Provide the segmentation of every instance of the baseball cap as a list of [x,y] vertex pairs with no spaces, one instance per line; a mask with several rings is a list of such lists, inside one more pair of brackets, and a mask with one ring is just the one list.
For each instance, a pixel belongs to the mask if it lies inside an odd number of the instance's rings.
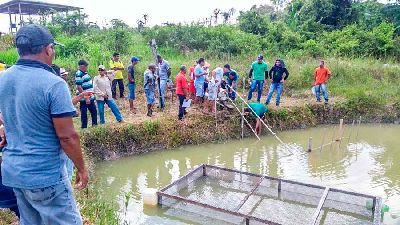
[[131,62],[138,62],[141,60],[136,56],[134,56],[131,58]]
[[81,59],[78,63],[79,66],[83,65],[88,66],[89,65],[88,62],[82,59],[82,61]]
[[105,72],[106,68],[104,65],[99,65],[98,69],[100,70],[104,70]]
[[258,60],[263,60],[264,58],[262,54],[258,55],[258,59],[257,57]]
[[[39,25],[33,24],[29,24],[19,29],[16,35],[16,44],[17,48],[26,47],[36,47],[38,46],[50,44],[59,45],[63,46],[63,45],[55,41],[53,36],[47,28]],[[18,39],[22,37],[24,37],[30,40],[30,43],[24,43],[19,44]]]

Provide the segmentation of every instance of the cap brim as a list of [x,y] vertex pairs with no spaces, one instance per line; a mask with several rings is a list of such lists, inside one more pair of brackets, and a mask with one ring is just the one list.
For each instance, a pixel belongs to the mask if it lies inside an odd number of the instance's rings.
[[64,48],[65,46],[65,45],[56,41],[54,41],[53,44],[57,46],[60,46]]

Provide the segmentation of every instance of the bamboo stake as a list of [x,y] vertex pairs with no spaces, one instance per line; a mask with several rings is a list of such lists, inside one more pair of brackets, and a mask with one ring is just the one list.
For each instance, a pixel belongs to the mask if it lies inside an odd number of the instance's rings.
[[350,142],[351,136],[354,129],[355,121],[356,120],[353,120],[349,133],[348,141],[348,145]]
[[[244,104],[242,101],[242,115],[241,128],[242,130],[241,137],[244,138]],[[243,82],[242,93],[244,96],[245,88],[245,79],[243,76]]]
[[333,144],[335,141],[334,140],[336,132],[336,126],[334,126],[332,137],[330,150],[332,150]]
[[322,140],[321,147],[320,145],[320,150],[321,152],[323,148],[326,135],[326,133],[327,129],[325,128],[324,128]]
[[308,152],[311,152],[312,150],[312,137],[309,137],[308,146]]

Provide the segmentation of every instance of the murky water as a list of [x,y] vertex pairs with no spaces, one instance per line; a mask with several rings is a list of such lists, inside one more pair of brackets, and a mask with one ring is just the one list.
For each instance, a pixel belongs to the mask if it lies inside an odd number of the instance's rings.
[[[117,202],[119,206],[121,221],[131,224],[187,224],[187,221],[167,216],[165,212],[156,208],[144,207],[142,203],[141,192],[147,187],[160,188],[177,179],[193,168],[204,163],[298,181],[343,189],[381,196],[390,208],[390,212],[385,214],[384,224],[391,225],[400,225],[400,125],[362,125],[359,129],[346,127],[343,141],[320,149],[323,138],[325,144],[332,140],[334,127],[329,126],[278,133],[282,139],[296,147],[295,153],[290,156],[280,147],[278,142],[271,136],[262,137],[262,141],[250,139],[239,141],[231,141],[221,144],[208,144],[197,146],[188,146],[177,149],[131,157],[115,161],[99,163],[96,168],[96,174],[104,197]],[[319,148],[309,153],[305,153],[309,137],[313,137],[313,148]]]

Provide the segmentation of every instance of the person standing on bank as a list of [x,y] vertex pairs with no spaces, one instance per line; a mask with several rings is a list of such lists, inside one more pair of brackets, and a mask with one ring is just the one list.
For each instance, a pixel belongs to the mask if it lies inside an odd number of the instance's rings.
[[129,91],[128,96],[130,108],[130,112],[134,114],[136,114],[136,110],[137,110],[135,105],[134,102],[136,98],[135,91],[136,90],[135,75],[136,66],[139,62],[140,61],[138,57],[134,56],[131,59],[131,64],[128,68],[128,89]]
[[180,68],[180,72],[176,77],[176,93],[178,97],[179,101],[179,110],[178,119],[182,121],[185,113],[185,108],[182,107],[184,101],[189,99],[189,88],[188,83],[186,77],[187,70],[186,66],[182,65]]
[[199,103],[200,107],[202,106],[204,102],[204,98],[205,92],[204,87],[205,77],[208,73],[204,70],[205,60],[204,58],[200,58],[197,62],[198,62],[198,64],[195,68],[194,73],[195,77],[195,81],[194,83],[196,91],[196,103]]
[[109,65],[111,69],[115,71],[115,76],[112,82],[112,96],[115,100],[116,98],[116,91],[117,85],[118,83],[119,91],[120,95],[119,96],[120,98],[124,98],[124,91],[123,76],[124,66],[120,61],[120,55],[119,53],[115,53],[114,52],[113,57],[110,61]]
[[151,63],[148,67],[148,68],[144,73],[144,87],[145,93],[147,100],[147,109],[148,111],[147,116],[151,117],[153,112],[153,107],[155,103],[155,99],[156,79],[156,73],[155,75],[156,69],[156,65],[152,64]]
[[[287,79],[289,77],[289,73],[284,64],[283,60],[279,59],[277,59],[274,66],[273,66],[269,72],[269,78],[272,79],[272,83],[271,83],[267,97],[266,103],[264,104],[269,104],[274,92],[277,91],[276,102],[276,106],[279,107],[280,105],[281,94],[282,94],[284,83]],[[285,74],[285,76],[282,75]]]
[[2,96],[2,104],[0,104],[0,113],[2,113],[7,143],[3,149],[1,172],[3,185],[13,187],[19,209],[21,225],[64,224],[82,224],[82,220],[74,197],[72,187],[67,175],[66,162],[67,158],[71,159],[77,168],[76,179],[76,189],[81,190],[87,186],[88,180],[88,173],[83,159],[79,136],[75,130],[72,118],[75,114],[75,109],[72,104],[70,91],[66,82],[54,74],[54,70],[50,67],[55,55],[54,45],[56,44],[49,30],[39,25],[27,25],[20,28],[16,35],[16,45],[20,58],[14,66],[4,72],[0,78],[0,96]]
[[[76,72],[75,77],[75,83],[77,86],[77,95],[80,95],[81,93],[89,91],[89,92],[93,92],[93,84],[91,76],[87,73],[88,69],[88,64],[85,60],[81,60],[78,62],[79,68],[80,69]],[[81,99],[80,102],[81,124],[81,128],[83,129],[87,128],[88,123],[87,112],[89,110],[92,120],[92,126],[96,126],[97,124],[97,111],[95,103],[95,99],[94,95],[91,95]]]
[[111,83],[109,79],[106,75],[107,73],[106,69],[104,65],[100,65],[98,69],[99,75],[95,77],[93,82],[94,90],[100,118],[100,124],[105,124],[105,120],[104,105],[107,104],[113,113],[116,119],[119,123],[123,122],[123,118],[121,113],[114,99],[111,98],[112,94],[111,89]]
[[319,67],[315,69],[314,76],[315,84],[314,82],[317,102],[321,102],[320,95],[321,90],[323,95],[324,96],[325,104],[328,104],[329,96],[326,85],[327,81],[330,79],[331,75],[331,74],[330,70],[326,67],[324,66],[325,62],[321,60],[320,62],[320,66]]
[[160,109],[163,110],[164,110],[165,106],[165,93],[167,86],[167,82],[171,75],[171,69],[169,64],[168,61],[164,60],[161,55],[157,55],[157,60],[159,68],[158,81],[160,85],[160,101],[161,99],[160,105]]
[[266,83],[268,79],[268,65],[264,62],[264,58],[263,55],[259,55],[257,61],[253,62],[249,73],[249,82],[251,85],[248,95],[248,101],[252,100],[252,95],[256,88],[256,86],[258,91],[257,102],[260,103],[260,102],[263,90],[264,82]]

